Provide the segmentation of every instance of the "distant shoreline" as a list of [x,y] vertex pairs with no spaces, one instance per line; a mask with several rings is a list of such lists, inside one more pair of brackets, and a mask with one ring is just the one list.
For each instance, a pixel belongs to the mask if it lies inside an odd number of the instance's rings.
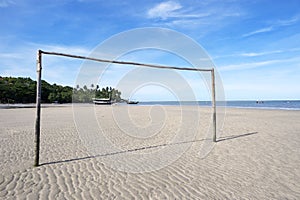
[[[300,100],[284,100],[280,101],[276,100],[272,101],[263,101],[263,103],[255,103],[257,102],[252,100],[250,101],[235,101],[217,102],[217,107],[238,108],[254,109],[265,110],[300,110]],[[141,101],[139,104],[131,105],[129,106],[192,106],[211,107],[211,101],[184,101],[180,102],[174,101],[151,101],[145,102]],[[6,109],[27,108],[35,108],[37,104],[33,103],[28,104],[0,104],[0,109]],[[53,107],[63,107],[75,105],[94,105],[94,103],[67,103],[63,104],[45,103],[46,104],[41,104],[42,108]],[[128,104],[116,103],[118,104],[113,104],[113,106],[122,106]],[[95,105],[96,106],[104,106],[102,105]]]
[[[29,104],[0,104],[0,109],[8,109],[25,108],[35,108],[36,106],[36,104],[31,103]],[[63,107],[67,106],[72,105],[71,103],[61,104],[50,104],[46,103],[48,104],[41,104],[42,108],[53,107]]]

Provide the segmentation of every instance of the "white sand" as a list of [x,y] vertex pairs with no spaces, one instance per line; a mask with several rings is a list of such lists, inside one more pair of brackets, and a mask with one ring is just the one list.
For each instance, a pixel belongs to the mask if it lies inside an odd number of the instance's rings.
[[[0,172],[0,199],[137,199],[300,199],[300,122],[300,111],[261,110],[247,109],[228,109],[223,130],[218,142],[205,159],[200,159],[199,152],[205,141],[210,119],[210,108],[201,108],[199,129],[193,143],[189,141],[194,128],[190,122],[184,122],[185,126],[181,127],[182,120],[176,107],[166,107],[164,113],[161,107],[155,108],[138,106],[131,108],[130,114],[135,123],[135,128],[126,125],[126,121],[121,114],[113,118],[111,107],[99,106],[94,112],[106,135],[121,150],[117,153],[105,148],[105,152],[89,151],[91,147],[85,147],[88,143],[82,139],[82,133],[78,133],[74,124],[72,106],[62,107],[44,108],[42,112],[41,155],[40,161],[42,166],[36,168],[32,167],[34,160],[34,125],[35,109],[31,108],[15,109],[0,109]],[[131,157],[132,155],[145,156],[161,151],[166,148],[173,133],[183,128],[187,133],[186,138],[182,138],[183,143],[171,144],[170,152],[175,154],[184,148],[189,147],[179,159],[161,169],[150,172],[133,173],[120,171],[110,168],[123,166],[119,163],[121,158],[132,159],[133,166],[137,171],[153,169],[163,162],[164,157],[159,158],[155,157],[144,165],[135,166],[141,160]],[[187,107],[187,115],[193,116],[195,107]],[[123,112],[125,107],[114,107],[114,114]],[[115,120],[120,121],[119,127],[115,124]],[[149,136],[150,131],[157,134]],[[165,124],[159,123],[166,118]],[[89,127],[91,134],[94,127]],[[83,125],[85,119],[81,117]],[[139,134],[145,138],[138,138]],[[164,156],[171,156],[168,152]],[[95,139],[96,135],[90,138]]]

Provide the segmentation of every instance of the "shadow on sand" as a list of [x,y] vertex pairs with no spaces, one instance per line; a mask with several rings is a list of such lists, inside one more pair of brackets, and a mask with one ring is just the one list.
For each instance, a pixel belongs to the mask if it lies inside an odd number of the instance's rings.
[[238,138],[252,135],[257,134],[259,133],[257,132],[250,132],[252,133],[248,133],[239,135],[235,135],[220,137],[217,141],[217,142],[221,142],[222,141],[234,139]]
[[114,155],[126,153],[138,151],[149,149],[152,149],[167,146],[177,145],[191,143],[203,141],[208,140],[210,139],[199,139],[201,140],[186,141],[174,143],[164,144],[149,146],[132,149],[122,151],[114,152],[103,154],[96,155],[83,157],[79,158],[68,159],[66,160],[57,161],[42,163],[39,166],[54,164],[70,162],[75,161],[88,159],[93,158],[108,156],[112,156]]
[[[164,144],[149,146],[132,149],[122,151],[114,152],[103,154],[96,155],[70,159],[57,161],[42,163],[39,166],[55,164],[64,163],[75,161],[88,159],[93,158],[108,156],[112,156],[114,155],[132,152],[144,150],[148,149],[152,149],[167,146],[178,145],[183,144],[199,142],[207,140],[211,140],[209,139],[198,139],[200,140],[186,141],[174,143]],[[241,137],[248,136],[259,133],[257,132],[253,132],[251,133],[245,133],[247,134],[229,136],[221,137],[216,141],[218,142],[234,139]]]

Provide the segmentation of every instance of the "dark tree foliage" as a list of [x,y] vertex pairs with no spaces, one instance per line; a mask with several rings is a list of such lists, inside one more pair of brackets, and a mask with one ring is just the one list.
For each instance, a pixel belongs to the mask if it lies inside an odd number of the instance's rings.
[[73,97],[73,102],[91,102],[93,98],[107,98],[111,99],[112,102],[118,102],[122,101],[121,96],[121,92],[116,89],[109,87],[104,88],[100,89],[99,85],[94,86],[94,84],[93,83],[90,87],[90,90],[85,84],[82,89],[78,84],[76,88],[74,88]]
[[22,78],[4,77],[0,77],[0,103],[30,103],[35,102],[36,92],[36,82],[32,80],[29,78]]
[[[113,101],[117,102],[121,101],[121,92],[113,88],[108,88],[108,87],[100,89],[98,85],[95,87],[93,83],[89,89],[86,85],[82,88],[78,85],[74,88],[67,86],[63,86],[55,84],[52,85],[43,80],[42,81],[42,103],[51,103],[55,102],[60,103],[66,103],[77,102],[83,102],[87,103],[92,102],[92,98],[109,98]],[[36,103],[36,82],[29,78],[25,78],[3,77],[0,76],[0,103]]]

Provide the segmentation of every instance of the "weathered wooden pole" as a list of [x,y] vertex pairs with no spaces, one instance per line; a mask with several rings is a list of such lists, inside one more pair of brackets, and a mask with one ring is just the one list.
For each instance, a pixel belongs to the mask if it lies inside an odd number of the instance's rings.
[[213,142],[217,142],[216,137],[217,128],[216,125],[216,103],[215,88],[215,77],[214,68],[212,68],[211,73],[212,89],[212,100],[213,116]]
[[35,161],[34,166],[39,166],[39,160],[40,142],[40,122],[41,116],[40,118],[41,110],[41,81],[42,63],[42,51],[40,50],[38,50],[37,55],[37,64],[36,62],[37,68],[37,81],[36,90],[37,88],[36,95],[36,113],[35,132]]
[[172,66],[160,65],[149,64],[132,62],[124,61],[109,60],[96,58],[91,57],[81,56],[69,54],[54,52],[41,51],[41,53],[45,54],[46,55],[52,55],[68,57],[80,59],[89,60],[100,62],[117,64],[124,65],[133,65],[143,67],[157,68],[164,69],[171,69],[180,70],[197,71],[204,71],[209,72],[213,69],[201,69],[197,68],[181,67]]
[[34,166],[39,166],[40,142],[40,122],[41,116],[40,118],[41,110],[41,84],[42,62],[42,54],[69,57],[80,59],[90,60],[100,62],[111,63],[125,65],[133,65],[137,66],[154,68],[169,69],[181,70],[198,71],[202,71],[211,72],[212,86],[212,97],[213,119],[213,141],[216,142],[216,134],[217,130],[216,123],[216,107],[215,84],[215,76],[214,69],[203,69],[195,68],[181,67],[171,66],[157,65],[141,63],[130,62],[122,61],[108,60],[102,59],[83,56],[80,56],[62,53],[42,51],[43,50],[38,50],[37,55],[37,80],[36,111],[35,134],[35,161]]

